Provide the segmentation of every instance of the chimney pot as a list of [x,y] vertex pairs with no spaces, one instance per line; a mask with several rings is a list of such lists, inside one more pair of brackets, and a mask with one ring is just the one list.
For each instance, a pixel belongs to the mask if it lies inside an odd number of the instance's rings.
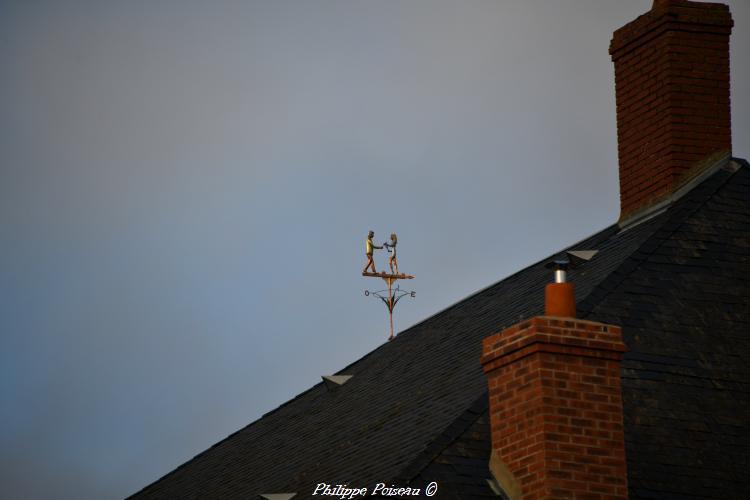
[[569,282],[557,282],[555,283],[548,283],[545,288],[545,316],[551,316],[576,318],[576,309],[574,288],[574,284]]

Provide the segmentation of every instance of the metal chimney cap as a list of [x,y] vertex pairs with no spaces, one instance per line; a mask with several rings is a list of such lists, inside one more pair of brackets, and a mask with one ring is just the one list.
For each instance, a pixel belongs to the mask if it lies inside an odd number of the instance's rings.
[[545,264],[545,268],[557,270],[564,270],[577,268],[589,261],[598,253],[598,250],[569,250],[557,255],[553,260]]
[[570,258],[569,260],[567,256],[562,256],[551,261],[545,264],[545,268],[549,269],[558,270],[564,270],[569,268],[571,264]]

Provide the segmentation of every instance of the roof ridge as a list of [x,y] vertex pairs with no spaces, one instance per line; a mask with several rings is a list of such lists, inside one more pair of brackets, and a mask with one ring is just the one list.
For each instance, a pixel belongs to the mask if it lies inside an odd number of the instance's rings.
[[[407,346],[409,339],[420,338],[414,336],[424,329],[431,330],[432,324],[427,322],[469,304],[475,298],[487,293],[492,295],[494,287],[501,287],[526,273],[530,273],[529,282],[537,280],[535,268],[561,251],[578,247],[585,243],[592,248],[604,243],[618,254],[611,267],[607,264],[582,281],[590,282],[591,286],[578,304],[581,318],[585,318],[612,292],[612,288],[624,280],[652,253],[694,213],[699,210],[734,176],[734,172],[750,167],[746,161],[733,158],[724,170],[717,171],[668,208],[654,223],[640,229],[630,226],[634,234],[639,235],[632,245],[627,241],[619,241],[616,235],[629,234],[625,239],[632,241],[629,229],[621,228],[615,223],[563,248],[546,258],[538,260],[446,307],[402,331],[409,335],[400,335],[391,342],[384,342],[335,373],[340,374],[356,374],[362,371],[351,369],[374,356],[390,356],[398,354],[400,346]],[[449,421],[447,417],[422,437],[423,447],[415,443],[415,451],[404,457],[405,466],[394,464],[397,471],[396,478],[402,479],[413,473],[412,479],[418,477],[481,416],[487,405],[486,385],[479,399],[470,404],[463,402],[470,401],[471,395],[455,401],[457,415]],[[327,401],[326,396],[314,391],[323,391],[323,382],[320,381],[224,438],[136,492],[133,496],[140,495],[153,488],[158,489],[159,482],[176,475],[211,453],[218,447],[235,437],[251,430],[256,424],[292,405]],[[515,310],[511,298],[493,306]],[[518,300],[527,303],[526,291],[521,291]],[[477,384],[472,391],[481,389]]]
[[[600,303],[625,280],[649,257],[682,226],[689,217],[699,211],[735,174],[742,166],[749,167],[747,161],[736,158],[731,158],[721,168],[716,170],[709,176],[693,187],[689,192],[684,194],[670,206],[666,208],[666,217],[653,232],[639,247],[623,260],[621,264],[611,272],[590,291],[584,299],[577,303],[577,308],[581,318],[587,318]],[[633,226],[629,225],[622,228],[620,232],[626,231]],[[732,168],[732,163],[736,164],[736,168]]]

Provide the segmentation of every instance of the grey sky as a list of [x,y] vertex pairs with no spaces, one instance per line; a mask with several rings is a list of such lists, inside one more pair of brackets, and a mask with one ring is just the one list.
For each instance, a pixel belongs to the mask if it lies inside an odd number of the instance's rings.
[[[402,329],[521,268],[614,222],[619,214],[613,69],[607,50],[612,31],[650,8],[651,0],[527,1],[189,1],[158,2],[0,1],[0,307],[0,495],[4,498],[118,498],[133,492],[384,342],[387,336],[386,308],[362,292],[376,285],[361,277],[364,237],[373,228],[378,244],[397,231],[401,269],[418,277],[407,285],[418,296],[399,303],[395,327]],[[732,0],[732,109],[734,155],[750,158],[750,3]]]

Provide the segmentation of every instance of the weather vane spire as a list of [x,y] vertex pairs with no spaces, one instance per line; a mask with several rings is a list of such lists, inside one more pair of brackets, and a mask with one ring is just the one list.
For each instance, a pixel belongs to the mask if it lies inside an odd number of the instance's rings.
[[[390,237],[390,241],[386,241],[380,246],[375,245],[373,241],[374,235],[374,231],[369,230],[365,245],[367,262],[361,274],[366,277],[374,277],[383,279],[387,285],[387,290],[381,290],[373,292],[365,289],[365,296],[372,295],[382,300],[389,312],[390,331],[389,340],[394,339],[393,315],[393,311],[398,301],[405,296],[415,297],[416,291],[402,291],[398,285],[394,290],[393,285],[398,279],[413,279],[415,276],[399,273],[396,248],[398,240],[396,234],[392,233]],[[386,248],[389,254],[388,264],[391,272],[387,274],[385,271],[378,273],[375,266],[374,257],[374,250],[377,250]]]

